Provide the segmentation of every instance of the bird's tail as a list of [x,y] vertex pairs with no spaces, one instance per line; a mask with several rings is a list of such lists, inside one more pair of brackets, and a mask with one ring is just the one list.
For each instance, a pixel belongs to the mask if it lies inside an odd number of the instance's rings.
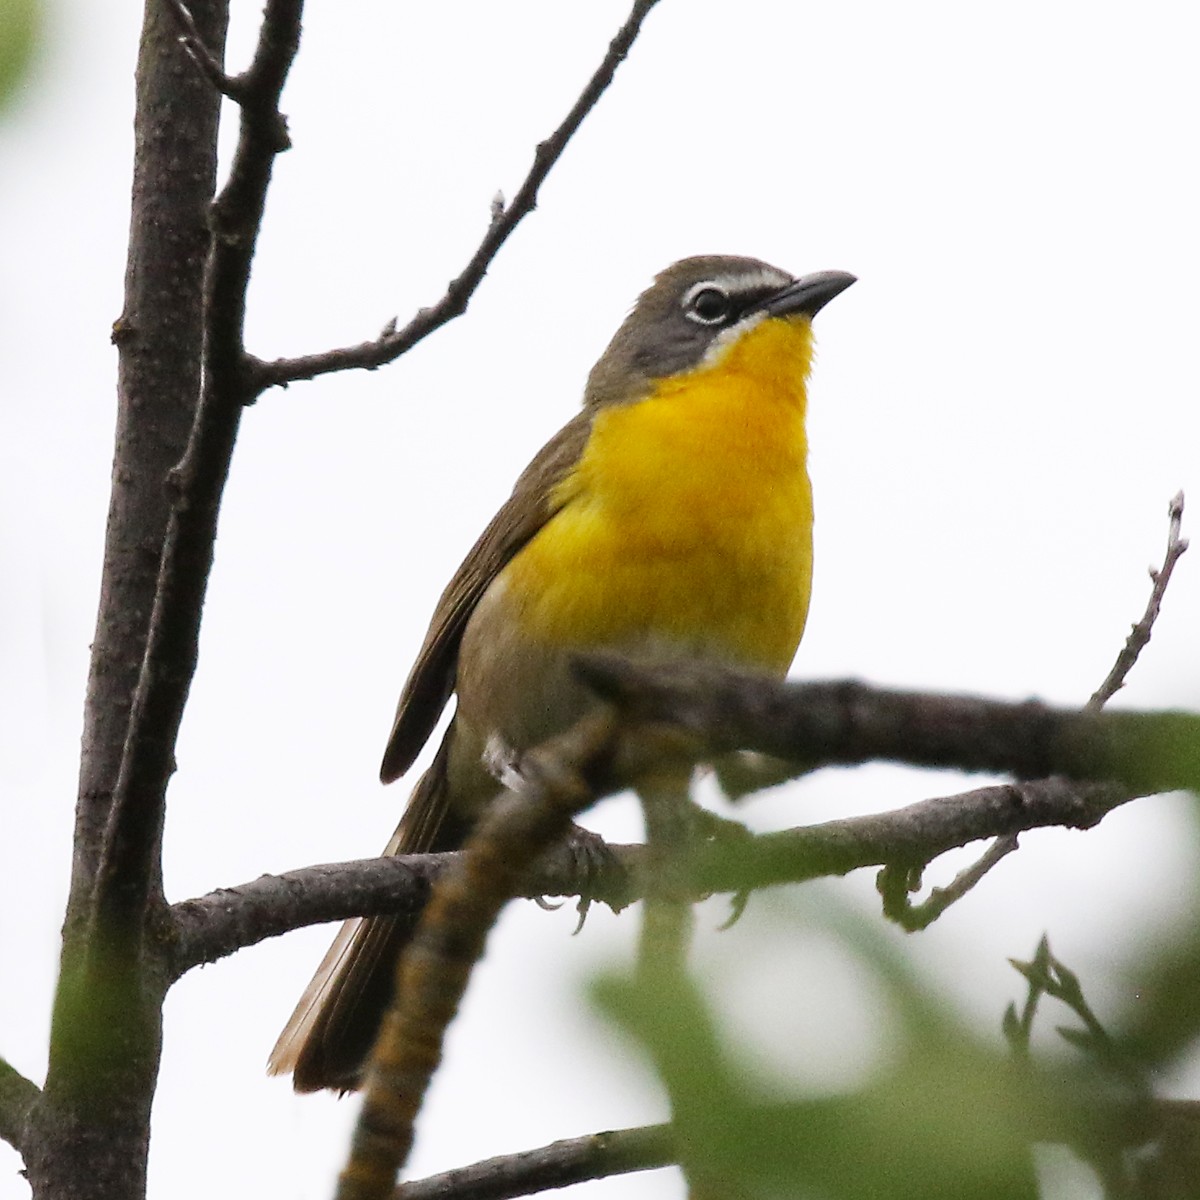
[[[292,1074],[295,1091],[311,1092],[326,1088],[348,1091],[359,1086],[362,1069],[391,998],[398,956],[413,934],[424,904],[418,904],[409,912],[394,915],[351,919],[344,923],[280,1035],[268,1060],[269,1074]],[[458,849],[467,831],[448,811],[446,774],[447,738],[434,761],[416,785],[397,830],[382,853],[387,856]]]

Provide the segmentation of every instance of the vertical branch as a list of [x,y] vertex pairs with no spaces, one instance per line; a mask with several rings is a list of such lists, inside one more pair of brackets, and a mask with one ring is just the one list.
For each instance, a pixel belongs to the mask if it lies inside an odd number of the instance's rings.
[[462,858],[439,877],[413,939],[398,963],[396,991],[367,1064],[363,1100],[347,1163],[339,1179],[335,1200],[392,1200],[398,1175],[412,1148],[415,1121],[434,1073],[440,1065],[445,1033],[457,1010],[491,928],[505,903],[516,895],[531,863],[568,832],[572,818],[592,801],[610,772],[617,728],[611,713],[601,710],[522,757],[518,791],[493,800],[467,844]]
[[[86,918],[154,602],[160,554],[171,509],[165,479],[183,455],[199,398],[203,333],[203,275],[209,239],[207,216],[216,179],[216,136],[220,98],[177,44],[174,21],[161,5],[150,0],[146,6],[137,70],[131,215],[123,310],[112,330],[118,352],[117,413],[112,481],[97,620],[86,697],[67,934]],[[197,6],[196,18],[211,48],[223,48],[228,12],[225,0]]]
[[[640,780],[637,789],[646,825],[648,887],[644,899],[635,978],[650,1007],[668,1006],[689,993],[687,962],[695,922],[686,858],[697,839],[698,812],[690,796],[691,768],[656,773]],[[731,1188],[720,1188],[698,1168],[694,1155],[686,1154],[680,1160],[686,1178],[689,1200],[714,1200],[718,1196],[735,1197]],[[670,1085],[672,1073],[663,1061],[658,1062],[659,1074],[667,1086],[672,1122],[682,1119],[680,1090]]]
[[[29,1181],[36,1195],[131,1197],[144,1193],[150,1104],[158,1069],[161,1030],[158,999],[152,986],[118,992],[87,988],[81,974],[94,894],[135,691],[149,633],[162,547],[171,509],[165,480],[184,452],[200,393],[203,335],[203,278],[209,241],[208,212],[215,185],[219,97],[177,44],[175,23],[158,0],[147,0],[137,65],[131,217],[123,310],[112,331],[119,352],[114,462],[98,614],[86,697],[72,874],[45,1092],[32,1110],[24,1149]],[[197,6],[196,21],[209,45],[222,54],[228,17],[227,0],[210,0]],[[159,894],[158,857],[154,852],[147,892]],[[122,1023],[110,1029],[105,1022],[112,1011],[120,1011]]]
[[245,304],[251,265],[275,156],[289,145],[277,103],[299,43],[302,0],[271,0],[266,9],[252,66],[236,82],[241,113],[240,134],[228,181],[211,209],[212,241],[204,278],[203,378],[200,402],[183,459],[171,474],[172,509],[160,564],[145,655],[140,670],[96,882],[95,920],[104,933],[106,953],[135,953],[146,903],[157,898],[159,845],[166,786],[173,769],[175,743],[197,661],[201,615],[212,559],[220,505],[244,405],[253,399],[243,342]]
[[220,506],[243,406],[251,398],[242,335],[249,273],[275,155],[288,145],[277,103],[299,41],[300,0],[270,0],[252,66],[235,82],[242,113],[239,142],[227,185],[213,204],[219,89],[196,61],[198,44],[212,63],[224,44],[226,0],[188,10],[188,39],[180,43],[179,8],[148,0],[138,81],[137,158],[125,312],[115,331],[122,353],[120,417],[105,575],[88,711],[76,861],[45,1093],[37,1109],[28,1163],[35,1194],[126,1198],[144,1193],[150,1110],[161,1050],[161,1004],[169,979],[161,954],[147,953],[146,934],[162,909],[161,842],[167,784],[174,767],[174,746],[197,660],[199,627]]
[[638,974],[651,985],[684,972],[693,928],[692,892],[684,858],[694,841],[695,829],[694,810],[689,791],[691,769],[652,776],[639,782],[638,791],[645,819],[648,857],[646,874],[648,882],[638,946]]

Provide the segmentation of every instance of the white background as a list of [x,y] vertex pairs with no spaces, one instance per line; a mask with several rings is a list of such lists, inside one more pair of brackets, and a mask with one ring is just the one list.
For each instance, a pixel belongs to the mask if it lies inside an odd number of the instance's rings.
[[[820,316],[811,408],[812,471],[818,510],[814,604],[795,674],[1080,703],[1102,678],[1149,591],[1145,568],[1162,554],[1167,499],[1182,486],[1200,500],[1200,429],[1195,348],[1200,321],[1195,13],[1182,3],[980,5],[666,0],[462,319],[393,366],[268,393],[247,415],[226,499],[196,678],[170,795],[165,871],[173,900],[295,866],[372,854],[389,836],[406,789],[379,790],[375,772],[397,693],[440,588],[532,452],[575,408],[587,369],[651,274],[686,253],[753,253],[790,270],[851,269],[861,281]],[[121,305],[138,13],[59,0],[36,79],[0,128],[0,874],[0,1054],[40,1081],[65,890],[80,717],[102,545],[114,406],[115,353],[107,335]],[[484,230],[493,193],[516,191],[537,141],[557,125],[627,11],[624,1],[396,4],[310,5],[303,47],[283,102],[296,147],[278,162],[250,299],[248,348],[265,358],[358,341],[437,298]],[[661,1100],[633,1051],[588,1012],[580,987],[598,965],[625,962],[637,917],[596,913],[575,940],[570,916],[523,906],[507,916],[472,991],[422,1123],[414,1173],[664,1115]],[[296,934],[187,977],[170,996],[151,1165],[152,1197],[326,1197],[344,1150],[357,1102],[303,1097],[263,1075],[263,1060],[331,931]],[[1105,1014],[1130,1001],[1139,952],[1192,911],[1197,846],[1185,803],[1166,797],[1130,806],[1092,833],[1039,833],[929,933],[896,941],[992,1037],[1020,982],[1004,958],[1028,956],[1044,929]],[[853,1087],[888,1044],[870,981],[808,914],[802,927],[760,897],[741,926],[701,946],[726,985],[721,1002],[784,1089]],[[745,810],[764,829],[884,807],[963,786],[963,779],[882,768],[823,773]],[[1187,556],[1122,704],[1200,706],[1200,559]],[[592,1186],[594,1196],[680,1196],[679,1183],[660,1173]],[[873,908],[870,873],[805,893],[822,904]],[[631,800],[604,805],[597,825],[615,837],[638,835]],[[258,6],[238,3],[231,58],[242,65]],[[7,1148],[0,1155],[0,1198],[28,1194]]]

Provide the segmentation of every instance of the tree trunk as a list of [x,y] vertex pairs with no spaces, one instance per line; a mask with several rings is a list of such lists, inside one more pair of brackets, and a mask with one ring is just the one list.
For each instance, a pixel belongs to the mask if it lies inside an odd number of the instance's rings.
[[[208,212],[215,190],[219,95],[181,47],[177,20],[162,0],[147,0],[138,64],[131,216],[124,308],[112,331],[119,355],[115,452],[98,616],[86,700],[72,877],[45,1088],[28,1125],[24,1148],[28,1178],[36,1200],[62,1197],[130,1200],[145,1194],[150,1111],[161,1050],[161,1006],[166,986],[155,936],[162,905],[161,877],[154,880],[150,909],[135,955],[106,960],[92,918],[92,897],[155,595],[161,549],[171,509],[165,478],[183,455],[200,391],[202,340],[202,282],[209,241]],[[203,42],[221,57],[228,15],[227,0],[198,1],[191,6]]]

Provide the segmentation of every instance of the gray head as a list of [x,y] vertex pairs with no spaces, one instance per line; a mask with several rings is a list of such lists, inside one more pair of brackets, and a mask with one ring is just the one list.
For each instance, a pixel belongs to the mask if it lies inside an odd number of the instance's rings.
[[810,317],[854,281],[854,276],[841,272],[822,272],[799,279],[760,260],[734,256],[700,256],[680,260],[663,271],[640,297],[590,374],[585,399],[588,406],[629,401],[644,395],[653,381],[697,367],[718,339],[728,340],[767,317],[801,313]]

